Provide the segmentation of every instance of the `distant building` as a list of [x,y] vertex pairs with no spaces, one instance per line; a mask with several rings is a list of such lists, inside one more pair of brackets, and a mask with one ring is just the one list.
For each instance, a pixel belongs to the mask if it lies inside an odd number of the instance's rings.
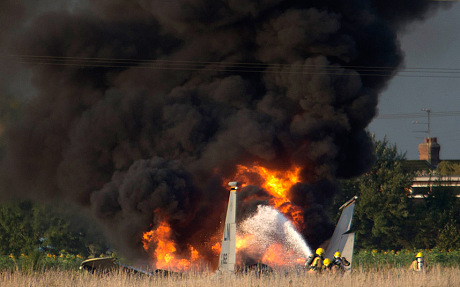
[[415,198],[422,198],[434,187],[442,186],[445,187],[452,187],[458,189],[457,195],[460,199],[460,174],[458,175],[447,176],[439,174],[436,169],[441,162],[449,162],[455,164],[460,164],[460,160],[440,160],[440,145],[435,137],[433,138],[424,138],[424,143],[419,144],[418,148],[419,152],[419,160],[408,160],[404,162],[404,167],[407,171],[416,173],[410,190],[410,197]]
[[418,148],[419,152],[419,160],[424,160],[430,165],[434,167],[436,167],[440,162],[440,156],[439,158],[440,150],[440,146],[437,142],[437,137],[432,137],[434,138],[425,138],[424,143],[419,144]]
[[432,176],[416,176],[413,181],[412,185],[410,189],[410,197],[415,198],[424,198],[429,192],[434,187],[451,187],[456,189],[457,193],[457,197],[460,198],[460,176],[439,176],[434,175]]

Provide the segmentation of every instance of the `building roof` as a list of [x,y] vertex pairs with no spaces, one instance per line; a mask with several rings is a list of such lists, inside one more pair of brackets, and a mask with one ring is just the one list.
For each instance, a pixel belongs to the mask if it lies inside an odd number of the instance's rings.
[[406,171],[413,172],[423,171],[430,172],[434,170],[436,168],[435,167],[431,165],[425,160],[406,160],[402,162],[403,167]]
[[[423,160],[406,160],[402,162],[403,168],[408,172],[415,172],[421,174],[425,174],[432,173],[436,168],[436,166],[430,165],[427,161]],[[460,164],[460,160],[441,160],[441,162],[447,162],[453,164]]]

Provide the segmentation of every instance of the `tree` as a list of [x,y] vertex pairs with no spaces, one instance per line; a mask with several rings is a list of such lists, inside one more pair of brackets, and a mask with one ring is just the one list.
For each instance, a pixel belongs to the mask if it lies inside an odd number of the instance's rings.
[[18,203],[11,203],[5,204],[0,207],[0,252],[3,254],[13,254],[17,256],[22,253],[30,251],[27,247],[36,245],[37,241],[34,240],[34,231],[32,227],[32,222],[31,218],[32,206],[31,202],[22,202]]
[[437,248],[446,250],[451,249],[460,249],[460,228],[458,222],[452,219],[449,223],[444,226],[440,231],[436,242],[436,246]]
[[32,254],[38,251],[45,253],[58,255],[62,252],[66,252],[86,256],[93,252],[101,253],[107,250],[107,246],[103,240],[100,232],[90,221],[85,219],[74,211],[70,212],[68,205],[65,210],[61,210],[57,205],[35,203],[28,201],[21,201],[19,202],[11,202],[0,205],[0,250],[1,254],[12,254],[18,257],[21,253],[26,254]]
[[414,212],[417,218],[416,225],[417,231],[414,236],[414,245],[418,248],[432,248],[437,247],[441,249],[457,248],[460,247],[460,240],[458,235],[460,223],[460,201],[455,197],[459,189],[455,187],[435,186],[430,188],[423,202],[415,206]]
[[436,170],[440,175],[450,176],[451,175],[460,175],[460,164],[453,163],[448,161],[441,161],[437,167]]
[[356,194],[359,198],[356,206],[353,227],[356,233],[356,245],[357,249],[361,248],[374,249],[398,249],[411,247],[411,238],[413,230],[414,217],[411,212],[412,208],[412,203],[408,197],[408,190],[411,185],[413,175],[404,171],[402,162],[405,158],[404,154],[399,153],[395,145],[390,145],[387,140],[376,141],[374,137],[374,144],[376,161],[371,170],[365,174],[356,179],[346,180],[341,182],[341,186],[345,194],[349,197]]

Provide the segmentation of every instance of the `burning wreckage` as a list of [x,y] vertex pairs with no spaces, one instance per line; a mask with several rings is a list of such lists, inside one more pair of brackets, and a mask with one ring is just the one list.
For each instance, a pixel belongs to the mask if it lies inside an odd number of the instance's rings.
[[[222,246],[222,215],[228,203],[225,183],[232,181],[245,182],[236,199],[236,265],[249,265],[262,262],[274,267],[303,262],[310,250],[303,240],[316,247],[332,236],[334,227],[325,211],[340,190],[338,180],[356,177],[370,169],[373,162],[373,142],[366,129],[376,114],[379,96],[403,64],[403,55],[398,36],[409,24],[424,17],[445,4],[435,1],[394,0],[330,1],[245,0],[97,1],[43,1],[0,1],[0,11],[9,16],[0,32],[0,48],[8,55],[6,64],[0,66],[0,93],[25,100],[20,115],[3,120],[0,168],[1,197],[59,201],[75,206],[96,221],[113,248],[137,266],[148,262],[154,269],[178,271],[198,269],[205,264],[217,270]],[[5,109],[18,105],[12,100],[1,107]]]
[[[231,187],[229,197],[224,226],[220,253],[217,274],[224,273],[246,273],[250,272],[263,273],[270,273],[274,270],[270,266],[260,262],[248,265],[237,266],[237,224],[236,220],[237,206],[237,198],[238,182],[230,182],[227,184]],[[346,266],[347,270],[351,270],[353,254],[354,238],[354,233],[349,233],[355,204],[357,197],[355,196],[340,207],[343,210],[332,237],[328,243],[326,254],[326,258],[332,258],[333,254],[338,251],[344,256],[349,259],[350,265]],[[146,275],[151,276],[164,276],[179,275],[180,273],[169,270],[159,269],[152,271],[143,270],[135,267],[118,263],[115,258],[95,258],[86,260],[81,263],[80,269],[92,272],[104,272],[122,270],[129,273]],[[293,227],[290,221],[285,218],[281,213],[269,207],[271,213],[275,215],[277,221],[280,221],[284,233],[291,233],[283,239],[286,242],[276,242],[279,244],[288,243],[292,247],[296,248],[301,247],[304,257],[297,258],[295,262],[290,262],[289,266],[301,263],[309,257],[312,253],[308,246],[301,236]],[[250,236],[262,235],[262,240],[266,240],[267,235],[253,229],[258,235],[251,234]],[[273,233],[276,230],[270,230],[269,233]],[[264,221],[259,224],[265,224],[268,222]],[[275,256],[280,256],[283,254],[275,254]],[[258,209],[264,209],[260,205]]]

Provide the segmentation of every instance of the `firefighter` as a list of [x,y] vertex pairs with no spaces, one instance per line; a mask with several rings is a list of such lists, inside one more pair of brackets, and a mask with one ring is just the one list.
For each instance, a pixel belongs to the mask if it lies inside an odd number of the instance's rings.
[[324,268],[323,266],[324,271],[332,271],[333,264],[332,263],[330,259],[329,258],[325,258],[323,262],[324,264]]
[[345,271],[345,266],[349,266],[350,264],[345,257],[341,257],[341,254],[338,250],[334,255],[334,260],[333,258],[331,265],[332,265],[331,269],[335,272],[334,273],[338,271],[343,272]]
[[317,256],[313,261],[313,263],[311,265],[310,270],[313,272],[321,273],[323,271],[324,267],[324,260],[322,256]]
[[420,252],[418,252],[416,256],[416,258],[412,263],[410,267],[410,271],[411,270],[419,272],[424,271],[425,265],[423,257],[423,254]]
[[324,252],[325,252],[323,248],[318,248],[316,251],[316,253],[309,256],[305,264],[305,268],[309,270],[320,271],[322,270],[324,257],[323,256]]
[[307,269],[311,269],[311,267],[315,258],[319,256],[320,256],[321,258],[324,253],[324,249],[320,248],[319,247],[316,251],[316,253],[310,255],[307,259],[305,264],[305,268]]

